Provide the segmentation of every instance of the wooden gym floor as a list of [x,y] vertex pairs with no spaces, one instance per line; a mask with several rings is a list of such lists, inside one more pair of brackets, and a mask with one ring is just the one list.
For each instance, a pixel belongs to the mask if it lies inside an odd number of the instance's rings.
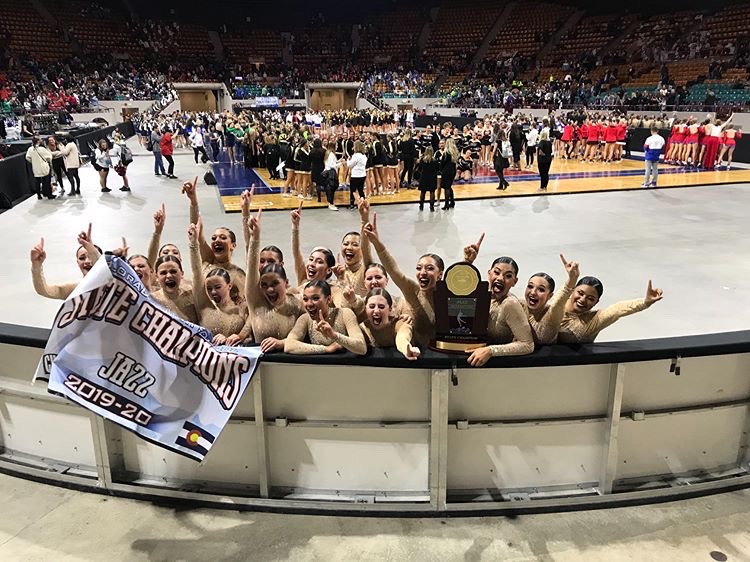
[[[642,159],[631,158],[613,163],[582,163],[577,161],[556,159],[552,166],[547,194],[554,195],[589,192],[620,191],[642,189],[644,166]],[[284,185],[283,181],[271,180],[265,169],[246,170],[242,165],[230,166],[227,162],[212,165],[219,184],[218,189],[221,202],[226,212],[240,212],[240,192],[254,184],[257,188],[252,207],[262,207],[266,210],[288,210],[298,206],[299,200],[295,197],[282,197],[280,188]],[[454,182],[455,200],[486,199],[504,197],[535,196],[540,194],[539,177],[534,166],[533,170],[506,171],[506,178],[511,186],[505,191],[497,190],[497,176],[486,168],[480,169],[476,177],[466,183]],[[695,171],[662,163],[659,167],[659,173],[657,189],[750,182],[750,169],[740,169],[708,171]],[[417,202],[419,197],[418,189],[401,189],[399,194],[371,196],[370,200],[372,205]],[[341,187],[335,195],[335,205],[340,206],[349,205],[349,191]],[[325,196],[319,204],[315,196],[312,201],[305,201],[305,208],[326,207]]]

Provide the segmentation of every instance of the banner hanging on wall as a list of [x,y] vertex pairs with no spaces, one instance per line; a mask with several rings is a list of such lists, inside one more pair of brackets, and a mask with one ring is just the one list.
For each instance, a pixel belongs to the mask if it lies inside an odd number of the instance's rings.
[[162,447],[199,461],[205,457],[226,424],[254,374],[261,353],[259,347],[241,348],[212,345],[210,331],[179,318],[155,301],[126,262],[118,257],[107,256],[98,261],[62,306],[56,317],[36,377],[48,381],[48,392],[61,395]]

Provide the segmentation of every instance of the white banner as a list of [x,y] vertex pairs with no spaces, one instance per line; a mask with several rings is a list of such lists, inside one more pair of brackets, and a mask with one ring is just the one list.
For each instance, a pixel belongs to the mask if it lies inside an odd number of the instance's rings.
[[130,430],[152,443],[199,461],[206,455],[227,422],[253,376],[261,353],[259,347],[241,348],[212,345],[210,331],[177,317],[152,298],[137,276],[125,261],[112,255],[99,260],[64,303],[57,315],[36,377],[48,381],[48,392],[61,395]]
[[279,98],[275,96],[255,96],[255,107],[279,107]]

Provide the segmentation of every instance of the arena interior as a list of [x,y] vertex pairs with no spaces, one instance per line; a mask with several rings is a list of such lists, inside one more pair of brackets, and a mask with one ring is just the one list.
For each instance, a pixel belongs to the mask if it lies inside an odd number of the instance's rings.
[[[399,0],[351,5],[330,1],[171,1],[3,0],[0,13],[0,219],[4,236],[0,330],[0,484],[6,500],[0,520],[0,556],[5,560],[662,560],[750,560],[750,331],[750,254],[746,242],[750,207],[750,139],[750,2],[654,2]],[[248,250],[272,244],[281,249],[298,318],[309,314],[305,274],[320,248],[330,248],[334,310],[350,307],[334,298],[356,290],[343,237],[369,242],[371,261],[397,264],[419,293],[424,256],[439,255],[445,267],[470,260],[497,291],[524,313],[522,331],[501,317],[509,333],[482,353],[443,354],[417,338],[425,316],[434,335],[438,304],[418,311],[390,270],[388,290],[404,305],[398,324],[413,339],[388,347],[367,339],[373,318],[360,310],[368,353],[338,343],[338,353],[288,345],[290,325],[267,350],[219,449],[200,464],[177,457],[50,393],[44,381],[31,381],[59,309],[81,279],[87,246],[146,262],[147,277],[129,260],[146,288],[167,297],[154,257],[161,243],[181,249],[188,292],[195,244],[230,228],[237,237],[232,264],[248,271]],[[547,272],[572,298],[549,343],[526,324],[534,272]],[[602,309],[636,300],[586,337],[567,329],[581,282]],[[218,335],[198,305],[232,320],[210,290],[188,316],[163,306]],[[514,258],[512,294],[491,284],[499,255]],[[90,462],[79,460],[78,430],[93,435]],[[358,258],[363,292],[355,298],[369,304],[368,263]],[[244,302],[244,288],[236,306],[249,327],[255,311]],[[664,424],[632,434],[642,416]],[[420,366],[424,389],[404,382]],[[266,346],[245,333],[230,342]],[[300,346],[321,343],[312,330]],[[294,439],[278,438],[289,423]]]

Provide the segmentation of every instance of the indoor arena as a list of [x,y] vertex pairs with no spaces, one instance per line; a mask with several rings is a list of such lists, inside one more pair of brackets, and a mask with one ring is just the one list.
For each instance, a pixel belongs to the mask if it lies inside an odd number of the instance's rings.
[[326,0],[318,3],[221,0],[208,7],[196,1],[4,0],[0,15],[0,227],[3,234],[0,306],[0,558],[7,560],[285,560],[750,561],[750,251],[747,246],[750,170],[750,4],[746,1],[604,4],[588,1],[403,0],[352,7]]

